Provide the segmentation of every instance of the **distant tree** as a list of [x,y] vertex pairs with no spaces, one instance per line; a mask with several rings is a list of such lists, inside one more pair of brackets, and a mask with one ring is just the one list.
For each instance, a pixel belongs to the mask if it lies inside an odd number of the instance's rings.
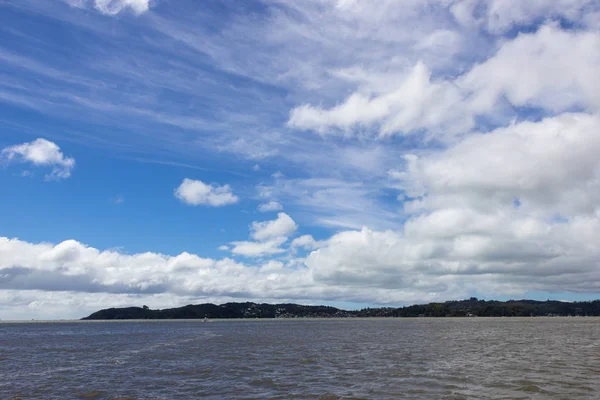
[[143,308],[145,310],[149,310],[149,307],[147,305],[143,305],[142,309]]

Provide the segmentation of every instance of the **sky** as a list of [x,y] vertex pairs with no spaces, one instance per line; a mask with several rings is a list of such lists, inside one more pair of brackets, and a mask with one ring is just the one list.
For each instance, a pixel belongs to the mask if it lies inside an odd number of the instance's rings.
[[600,5],[596,0],[305,0],[298,2],[277,0],[7,0],[0,2],[0,320],[80,318],[101,308],[127,306],[171,307],[208,302],[246,301],[327,304],[350,309],[371,306],[393,306],[476,297],[488,299],[534,298],[574,301],[600,298]]

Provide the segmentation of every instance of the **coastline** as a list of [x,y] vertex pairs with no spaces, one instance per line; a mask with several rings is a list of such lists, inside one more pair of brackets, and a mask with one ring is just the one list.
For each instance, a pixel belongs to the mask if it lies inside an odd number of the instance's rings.
[[8,325],[13,324],[37,324],[60,323],[68,324],[73,323],[148,323],[177,323],[188,322],[192,323],[239,322],[294,322],[303,321],[307,322],[324,321],[396,321],[400,320],[409,321],[432,321],[436,320],[465,321],[492,320],[509,320],[513,321],[520,320],[546,320],[550,321],[563,320],[600,320],[600,316],[514,316],[484,316],[480,317],[330,317],[269,318],[220,318],[210,319],[206,321],[198,318],[180,319],[92,319],[88,320],[78,319],[36,320],[0,320],[0,325],[4,324]]

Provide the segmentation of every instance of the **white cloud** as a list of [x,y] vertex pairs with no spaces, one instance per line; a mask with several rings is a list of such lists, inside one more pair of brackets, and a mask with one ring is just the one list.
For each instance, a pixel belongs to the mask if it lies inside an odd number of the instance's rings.
[[[568,224],[555,224],[533,219],[520,219],[508,214],[478,225],[478,219],[489,219],[489,215],[480,214],[466,220],[461,209],[442,218],[425,218],[413,222],[404,235],[392,231],[378,232],[367,229],[340,233],[331,238],[327,244],[309,255],[306,261],[317,283],[357,287],[394,288],[432,294],[441,294],[447,298],[464,295],[469,292],[483,293],[487,296],[511,295],[539,291],[559,292],[564,291],[595,293],[598,289],[598,260],[600,249],[592,237],[600,233],[599,218],[579,218]],[[440,222],[452,228],[449,232],[435,224]],[[468,223],[462,226],[456,224],[460,219]],[[487,223],[491,230],[483,230]]]
[[519,35],[513,40],[505,42],[494,56],[476,66],[456,81],[457,85],[470,94],[469,106],[475,113],[482,114],[492,112],[502,96],[514,106],[541,107],[553,112],[563,111],[578,108],[596,110],[600,109],[600,83],[597,77],[600,66],[600,58],[597,54],[600,47],[600,32],[567,32],[552,24],[541,27],[536,33]]
[[399,132],[408,133],[424,129],[443,130],[456,133],[470,129],[473,125],[472,117],[466,113],[462,105],[463,97],[459,90],[452,84],[444,82],[432,82],[430,72],[424,64],[418,63],[395,89],[382,95],[374,97],[358,92],[353,94],[341,104],[328,110],[306,105],[291,110],[288,124],[292,127],[303,129],[313,129],[325,134],[330,127],[347,131],[355,127],[367,128],[373,125],[379,126],[380,135],[384,136]]
[[303,235],[301,236],[296,238],[291,242],[290,247],[293,248],[302,248],[307,250],[311,250],[319,247],[320,243],[315,240],[312,236],[313,235]]
[[278,202],[274,201],[270,201],[266,203],[264,203],[259,205],[259,211],[261,212],[278,211],[283,210],[283,206]]
[[253,171],[259,171],[261,169],[259,164],[256,164],[252,167]]
[[255,240],[264,240],[272,238],[288,236],[297,230],[297,225],[290,216],[285,213],[279,212],[275,220],[260,222],[253,222],[251,226],[252,236]]
[[167,293],[150,294],[142,296],[140,294],[96,292],[92,293],[68,291],[20,290],[0,290],[0,311],[3,316],[3,320],[28,320],[35,319],[39,320],[58,319],[79,319],[105,307],[107,303],[115,307],[123,307],[147,305],[152,308],[177,307],[184,303],[189,304],[188,298]]
[[39,167],[50,167],[52,172],[46,175],[46,180],[57,180],[69,178],[75,165],[75,159],[70,157],[65,157],[61,151],[59,146],[53,142],[39,138],[34,141],[7,147],[0,152],[0,159],[7,163],[16,162],[24,162],[32,164]]
[[94,7],[99,11],[104,14],[109,15],[115,15],[127,8],[131,9],[134,13],[138,15],[143,13],[149,10],[149,6],[150,0],[94,0]]
[[[596,239],[600,234],[600,215],[574,218],[566,222],[552,222],[516,211],[499,213],[478,212],[474,210],[445,208],[411,219],[404,232],[363,230],[341,232],[318,244],[318,249],[309,254],[304,267],[295,260],[288,265],[276,260],[268,260],[258,265],[241,264],[227,258],[215,260],[184,252],[176,256],[153,253],[124,254],[117,251],[102,251],[71,240],[54,245],[46,243],[33,244],[15,239],[0,238],[0,308],[15,314],[15,305],[19,303],[20,316],[43,315],[80,317],[99,308],[147,303],[156,307],[175,306],[209,298],[216,302],[232,299],[347,301],[400,304],[458,298],[480,293],[490,296],[519,296],[530,291],[597,293],[600,289],[599,246]],[[281,254],[285,237],[259,242],[234,242],[234,253],[252,257]],[[311,237],[302,235],[293,245],[316,247]],[[69,303],[69,310],[55,302],[52,296],[58,296]]]
[[279,139],[279,134],[263,134],[261,135],[255,135],[255,137],[246,136],[228,140],[224,143],[217,144],[216,147],[219,151],[230,152],[242,155],[249,160],[260,160],[275,156],[280,152],[276,147]]
[[[105,295],[104,304],[95,304],[99,308],[122,303],[118,295],[133,295],[141,298],[157,296],[162,294],[172,296],[170,300],[161,300],[170,304],[175,297],[184,302],[189,297],[211,296],[215,299],[240,296],[260,298],[270,292],[276,299],[290,287],[290,293],[302,291],[310,281],[306,269],[283,271],[279,274],[239,263],[227,258],[215,260],[183,252],[175,257],[151,252],[132,254],[125,254],[115,251],[101,251],[71,239],[55,245],[44,243],[36,244],[0,237],[0,300],[7,293],[17,293],[27,299],[34,291],[84,293],[109,293],[115,295],[115,300]],[[12,306],[17,301],[12,295]],[[162,306],[158,298],[156,306]]]
[[287,241],[287,237],[276,237],[271,239],[263,241],[239,241],[231,242],[232,247],[231,251],[233,254],[251,257],[255,257],[283,253],[287,250],[281,248],[280,246]]
[[457,32],[445,29],[439,29],[426,36],[415,44],[415,48],[419,50],[429,50],[441,56],[445,55],[450,56],[458,51],[463,44],[461,35]]
[[175,189],[175,195],[178,199],[187,204],[196,206],[199,205],[207,205],[217,207],[237,203],[239,200],[238,196],[233,194],[229,185],[215,186],[203,183],[202,181],[185,178],[182,182],[179,187]]
[[[96,142],[116,142],[124,146],[144,142],[192,160],[208,147],[258,160],[269,157],[285,168],[286,176],[274,173],[271,186],[259,185],[261,202],[281,201],[301,220],[338,230],[329,240],[317,241],[309,234],[292,239],[297,224],[282,212],[275,221],[254,222],[248,241],[236,241],[220,248],[241,256],[254,257],[257,265],[210,259],[186,253],[176,256],[148,253],[128,255],[115,251],[101,251],[72,240],[55,245],[4,239],[0,247],[0,311],[5,304],[60,306],[54,291],[66,299],[67,307],[127,305],[142,298],[157,306],[187,304],[196,299],[274,299],[400,303],[453,299],[480,293],[487,297],[521,295],[532,291],[598,293],[600,204],[598,51],[600,4],[592,0],[470,0],[444,1],[432,0],[382,1],[374,8],[369,0],[265,2],[265,14],[232,13],[226,24],[213,26],[214,15],[203,9],[151,15],[152,24],[144,24],[145,19],[126,19],[110,34],[127,45],[128,52],[68,65],[0,52],[3,63],[28,72],[25,80],[18,73],[0,92],[0,100],[58,117],[86,116],[86,123],[99,122],[110,127]],[[239,201],[229,188],[185,179],[175,194],[185,203],[219,205]],[[107,14],[147,11],[148,1],[89,1]],[[223,70],[257,83],[231,89],[219,75]],[[124,114],[132,131],[150,136],[152,141],[129,140],[110,133],[123,131]],[[38,1],[36,7],[67,26],[73,22]],[[205,114],[216,118],[199,117],[181,104],[213,106]],[[289,127],[323,133],[292,134],[279,124],[289,111]],[[198,58],[207,59],[219,74],[197,69]],[[181,101],[156,102],[167,87]],[[145,120],[180,127],[173,135]],[[105,33],[97,18],[86,20],[91,31]],[[162,37],[160,41],[135,40],[129,28],[141,31],[139,37]],[[312,251],[305,263],[294,255],[299,248]],[[89,54],[106,54],[106,47],[92,46]],[[131,84],[126,94],[119,90],[123,78]],[[34,82],[44,82],[49,88],[41,94]],[[181,58],[165,57],[164,45]],[[262,86],[273,88],[266,96]]]
[[308,256],[306,262],[317,284],[353,287],[395,288],[410,297],[418,293],[448,298],[483,292],[487,296],[509,296],[538,291],[594,293],[598,291],[600,250],[597,238],[600,234],[600,162],[597,155],[600,150],[600,120],[596,114],[564,114],[536,122],[523,122],[482,134],[467,136],[447,149],[417,157],[409,157],[406,170],[392,175],[399,178],[407,196],[407,221],[400,231],[374,231],[367,228],[336,234]]
[[383,232],[374,232],[365,228],[361,231],[349,231],[340,233],[332,237],[324,247],[311,253],[306,262],[313,272],[315,280],[346,285],[360,286],[366,284],[376,287],[386,282],[401,287],[400,282],[394,282],[389,279],[392,277],[400,281],[403,274],[404,249],[399,235],[391,231]]
[[368,85],[355,92],[340,104],[329,109],[305,104],[292,109],[288,122],[289,127],[316,131],[322,134],[343,132],[347,135],[367,135],[374,129],[382,136],[413,133],[423,134],[426,140],[429,136],[450,137],[469,132],[475,125],[475,116],[480,115],[493,115],[503,112],[498,103],[505,100],[517,107],[539,107],[555,112],[579,108],[597,111],[600,107],[600,84],[596,78],[600,65],[596,49],[600,48],[600,34],[596,32],[567,32],[552,24],[542,26],[536,33],[520,35],[502,44],[495,55],[453,80],[433,80],[427,66],[419,61],[397,86],[388,83],[388,89],[382,92],[375,91]]
[[482,135],[469,136],[446,151],[423,158],[411,158],[403,183],[409,197],[421,198],[415,204],[426,209],[453,206],[492,210],[508,206],[512,207],[514,199],[519,199],[520,207],[534,213],[544,213],[548,217],[555,213],[567,216],[593,214],[600,203],[600,138],[600,116],[584,114],[564,114],[557,117],[547,118],[539,122],[523,122]]
[[600,8],[597,3],[592,0],[555,0],[551,1],[541,0],[522,1],[518,0],[459,0],[453,3],[450,10],[458,22],[466,27],[481,26],[493,34],[500,34],[516,26],[522,26],[530,24],[542,19],[564,18],[572,23],[580,22],[584,16]]
[[[331,77],[332,71],[338,68],[364,66],[366,70],[379,71],[389,70],[390,65],[406,65],[405,60],[409,58],[412,65],[421,57],[429,61],[429,55],[438,50],[414,49],[414,44],[438,30],[453,27],[452,17],[445,5],[436,0],[406,0],[401,5],[396,1],[380,1],[375,9],[369,1],[348,2],[342,8],[334,1],[308,0],[301,2],[270,2],[265,6],[268,18],[257,20],[246,15],[237,19],[211,41],[211,47],[203,46],[197,36],[204,38],[206,32],[193,25],[183,29],[174,22],[166,21],[158,28],[165,34],[182,42],[191,48],[208,54],[225,69],[262,81],[276,83],[290,88],[294,94],[305,91],[318,90],[320,96],[332,98],[328,95],[346,92],[345,87]],[[234,40],[244,36],[244,41]]]
[[102,14],[107,15],[114,16],[127,9],[130,9],[134,14],[139,15],[149,10],[150,6],[150,0],[65,0],[71,7],[80,8],[86,8],[89,3],[93,3],[93,7]]
[[593,293],[598,290],[600,247],[597,240],[600,234],[600,162],[597,155],[600,150],[600,120],[596,115],[580,114],[567,114],[537,122],[524,122],[484,134],[465,137],[448,149],[420,157],[410,157],[406,172],[392,174],[399,178],[409,199],[407,219],[402,230],[378,232],[365,228],[359,231],[340,232],[308,256],[307,262],[317,282],[360,287],[367,284],[380,288],[387,287],[432,293],[461,293],[461,288],[484,293],[488,296],[522,294],[528,291],[565,291]]
[[279,254],[288,251],[281,247],[288,239],[288,236],[296,231],[297,227],[296,223],[287,214],[280,212],[275,220],[265,221],[261,222],[255,221],[250,225],[251,236],[255,241],[235,241],[230,243],[231,247],[230,251],[234,254],[249,257],[258,257]]

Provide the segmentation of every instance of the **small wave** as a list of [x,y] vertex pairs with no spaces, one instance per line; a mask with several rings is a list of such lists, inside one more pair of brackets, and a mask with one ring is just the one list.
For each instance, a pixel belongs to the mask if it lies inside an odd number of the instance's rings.
[[268,388],[273,388],[277,387],[276,383],[270,378],[260,378],[258,379],[254,379],[249,382],[250,385],[254,386],[258,386]]
[[77,397],[81,399],[93,399],[101,397],[104,395],[102,392],[100,392],[93,390],[95,391],[83,392],[77,394]]
[[325,394],[320,395],[318,399],[321,400],[341,400],[342,398],[343,397],[336,395],[327,393]]
[[545,393],[547,392],[536,385],[530,384],[532,385],[528,385],[521,387],[518,389],[516,390],[520,391],[532,393]]

